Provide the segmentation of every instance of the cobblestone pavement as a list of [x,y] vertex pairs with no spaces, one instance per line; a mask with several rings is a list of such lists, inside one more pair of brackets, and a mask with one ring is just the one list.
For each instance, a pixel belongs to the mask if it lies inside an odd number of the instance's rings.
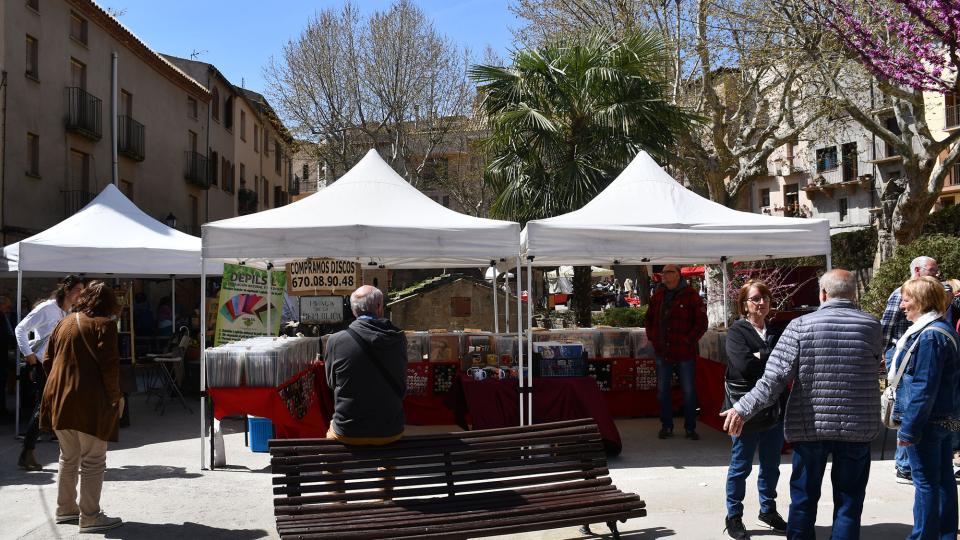
[[[164,415],[158,415],[143,395],[132,396],[132,426],[121,430],[121,443],[111,444],[101,504],[106,513],[124,518],[124,525],[102,535],[107,538],[152,539],[219,539],[242,540],[276,537],[271,504],[271,481],[268,454],[251,453],[245,446],[240,421],[225,423],[228,468],[211,472],[199,470],[199,405],[192,403],[193,415],[169,402]],[[701,426],[702,441],[656,439],[658,424],[654,419],[618,420],[625,453],[609,462],[614,483],[624,490],[639,493],[647,502],[649,516],[620,525],[625,539],[644,540],[670,537],[680,539],[723,539],[725,473],[729,457],[729,438],[705,426]],[[15,468],[20,444],[13,436],[13,424],[0,425],[0,538],[54,539],[79,537],[76,524],[56,525],[53,520],[56,496],[57,443],[40,442],[37,452],[44,471],[27,473]],[[895,484],[890,449],[882,462],[877,441],[864,512],[862,538],[873,540],[904,539],[912,525],[913,486]],[[758,506],[754,473],[748,482],[745,522],[758,539],[771,534],[753,526]],[[827,480],[819,508],[818,537],[828,538],[833,503]],[[779,487],[781,513],[785,516],[788,504],[789,456],[784,456]],[[581,538],[575,527],[515,536],[519,538]],[[454,427],[410,427],[409,432],[458,430]],[[592,528],[609,539],[605,525]]]

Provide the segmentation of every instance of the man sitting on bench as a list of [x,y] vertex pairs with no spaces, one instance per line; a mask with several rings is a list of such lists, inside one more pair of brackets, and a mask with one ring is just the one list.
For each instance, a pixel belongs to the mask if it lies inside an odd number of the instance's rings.
[[352,312],[357,318],[347,329],[330,336],[325,353],[325,367],[327,383],[334,391],[334,413],[326,437],[353,445],[381,445],[393,442],[402,436],[404,428],[403,398],[406,390],[406,342],[404,333],[384,317],[383,293],[373,286],[362,286],[352,293],[350,299]]

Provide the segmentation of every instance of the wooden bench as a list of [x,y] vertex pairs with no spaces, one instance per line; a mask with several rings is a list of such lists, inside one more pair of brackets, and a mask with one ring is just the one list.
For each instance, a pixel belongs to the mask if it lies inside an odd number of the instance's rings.
[[611,482],[599,431],[591,419],[509,428],[411,436],[385,446],[349,446],[329,439],[270,440],[270,448],[278,532],[283,539],[447,538],[466,538],[507,534],[580,525],[587,534],[591,523],[607,523],[616,539],[620,537],[615,522],[646,515],[645,504],[636,494],[620,492]]

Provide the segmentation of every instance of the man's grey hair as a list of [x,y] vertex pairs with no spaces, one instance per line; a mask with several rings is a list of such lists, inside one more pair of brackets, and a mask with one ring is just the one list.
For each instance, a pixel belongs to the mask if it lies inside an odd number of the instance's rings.
[[381,290],[377,288],[369,286],[364,286],[359,288],[351,294],[350,301],[352,313],[357,317],[365,315],[377,316],[379,309],[383,304],[383,294]]
[[919,256],[911,261],[909,270],[909,274],[911,278],[917,277],[915,273],[915,269],[919,267],[925,268],[931,262],[937,262],[932,257],[926,256]]
[[826,292],[828,298],[841,298],[851,300],[856,300],[857,285],[856,276],[852,273],[843,269],[835,269],[823,274],[819,281],[819,286],[821,290]]

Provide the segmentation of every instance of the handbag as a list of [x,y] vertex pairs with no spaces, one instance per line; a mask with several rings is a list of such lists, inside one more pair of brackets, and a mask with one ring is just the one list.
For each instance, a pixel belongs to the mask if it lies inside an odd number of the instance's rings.
[[940,333],[947,337],[956,349],[956,343],[951,335],[946,331],[939,327],[934,326],[923,329],[902,359],[902,363],[898,368],[893,380],[889,386],[885,389],[881,395],[880,414],[883,425],[892,429],[898,429],[900,425],[900,421],[894,418],[894,410],[896,402],[896,390],[916,347],[919,343],[921,334],[928,331],[935,331]]
[[[782,409],[781,404],[781,399],[778,398],[773,404],[759,411],[744,424],[743,433],[754,433],[769,430],[780,422]],[[729,408],[753,389],[754,385],[745,381],[729,380],[724,380],[727,402],[730,405],[724,407]]]

